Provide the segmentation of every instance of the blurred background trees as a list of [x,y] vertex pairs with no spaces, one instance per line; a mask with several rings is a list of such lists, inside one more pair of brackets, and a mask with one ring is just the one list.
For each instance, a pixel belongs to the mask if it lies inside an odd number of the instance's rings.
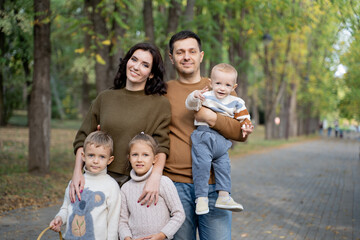
[[[92,100],[99,92],[111,86],[120,59],[128,48],[137,42],[146,41],[154,42],[161,50],[165,61],[168,79],[176,78],[175,72],[168,58],[168,42],[173,33],[183,29],[188,29],[198,33],[202,40],[205,57],[201,68],[203,76],[208,76],[212,66],[220,62],[229,62],[239,71],[237,92],[246,102],[255,124],[265,124],[267,139],[284,138],[312,133],[317,130],[319,121],[327,118],[330,122],[336,119],[360,120],[360,69],[358,65],[360,61],[360,21],[360,2],[353,0],[324,0],[320,1],[306,0],[185,0],[66,0],[51,0],[51,10],[49,20],[51,24],[51,64],[50,69],[51,97],[51,118],[68,119],[81,118],[87,112]],[[23,0],[0,0],[0,46],[1,50],[0,70],[0,124],[5,126],[15,109],[28,110],[31,91],[34,87],[34,35],[34,14],[33,1]],[[344,66],[347,72],[343,75],[337,74],[340,66]],[[274,122],[277,117],[281,122]]]

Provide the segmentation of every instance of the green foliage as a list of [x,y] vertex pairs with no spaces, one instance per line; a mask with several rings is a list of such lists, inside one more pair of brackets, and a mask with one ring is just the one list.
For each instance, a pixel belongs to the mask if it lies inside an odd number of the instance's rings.
[[347,68],[347,72],[344,77],[344,84],[346,87],[344,96],[339,103],[339,107],[341,116],[348,119],[355,119],[360,121],[360,60],[360,33],[353,34],[353,36],[350,48],[348,52],[343,56],[344,62]]
[[[359,62],[356,52],[359,47],[359,38],[355,37],[359,28],[358,16],[360,4],[356,1],[337,0],[333,1],[289,0],[247,0],[195,1],[193,22],[185,23],[184,14],[187,1],[179,1],[182,10],[178,30],[186,28],[194,31],[200,35],[205,53],[205,67],[210,68],[210,62],[229,62],[232,53],[238,70],[247,74],[248,94],[257,98],[261,108],[264,104],[264,89],[266,85],[263,65],[264,47],[263,37],[265,33],[270,34],[273,39],[268,46],[271,59],[270,66],[275,78],[274,88],[278,90],[280,76],[285,73],[286,84],[298,84],[297,98],[299,105],[311,104],[313,114],[323,116],[328,112],[336,112],[338,107],[342,115],[349,117],[349,105],[360,106],[356,101],[357,91],[358,68],[355,63]],[[95,50],[100,43],[112,44],[112,55],[121,50],[125,51],[133,44],[144,40],[143,0],[103,0],[96,9],[84,9],[84,1],[72,0],[51,0],[51,20],[52,64],[51,72],[58,95],[68,118],[78,117],[78,109],[81,99],[82,78],[85,72],[88,76],[90,84],[95,85]],[[5,11],[1,12],[0,25],[1,31],[6,34],[5,52],[1,56],[0,62],[4,80],[4,87],[7,93],[6,104],[9,116],[14,108],[26,108],[26,95],[31,87],[33,41],[32,37],[33,1],[19,0],[14,1],[6,0]],[[166,59],[165,49],[171,35],[166,34],[168,11],[172,0],[153,0],[153,9],[155,41]],[[106,17],[108,36],[98,36],[90,26],[85,10],[92,12],[100,10],[102,15]],[[341,62],[347,66],[348,72],[342,85],[342,80],[334,78],[334,68]],[[347,29],[353,36],[351,46],[341,45],[339,38],[342,29]],[[230,52],[233,44],[237,45],[248,54],[248,58],[243,58],[239,52]],[[125,30],[125,35],[121,38],[112,30],[115,23]],[[285,51],[288,37],[292,38],[288,62],[285,62]],[[84,36],[88,33],[91,37],[90,49],[85,49]],[[53,117],[58,116],[57,105],[53,104]],[[93,86],[90,96],[95,97],[96,92]],[[350,115],[357,118],[358,114]],[[222,43],[218,42],[221,36]]]

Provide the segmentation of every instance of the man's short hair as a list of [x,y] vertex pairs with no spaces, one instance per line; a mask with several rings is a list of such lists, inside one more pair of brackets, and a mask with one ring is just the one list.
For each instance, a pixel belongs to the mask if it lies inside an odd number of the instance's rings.
[[199,36],[193,32],[188,30],[184,30],[177,33],[172,36],[169,42],[169,50],[170,54],[173,54],[173,50],[174,44],[176,41],[185,39],[189,38],[193,38],[197,40],[200,52],[201,50],[201,40]]

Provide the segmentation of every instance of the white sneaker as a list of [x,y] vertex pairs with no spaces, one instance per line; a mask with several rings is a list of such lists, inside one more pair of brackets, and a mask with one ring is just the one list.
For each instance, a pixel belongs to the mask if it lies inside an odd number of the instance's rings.
[[195,211],[197,215],[201,215],[206,214],[209,212],[208,201],[208,197],[201,197],[197,198],[195,202],[196,202],[196,211]]
[[226,210],[235,211],[233,212],[238,212],[243,211],[244,208],[243,207],[241,204],[237,203],[229,196],[230,197],[218,197],[216,202],[215,207]]

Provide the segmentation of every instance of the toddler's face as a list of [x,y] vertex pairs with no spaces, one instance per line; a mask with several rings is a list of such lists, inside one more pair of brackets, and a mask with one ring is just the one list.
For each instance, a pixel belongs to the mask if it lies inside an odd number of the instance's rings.
[[93,144],[88,144],[84,150],[85,152],[82,153],[82,158],[85,163],[85,165],[87,170],[93,173],[97,173],[102,171],[103,170],[113,161],[114,157],[110,155],[110,150],[108,147],[100,146],[97,147]]
[[220,71],[216,71],[212,74],[211,85],[211,86],[214,92],[216,98],[221,99],[225,98],[227,96],[236,88],[237,84],[235,84],[236,80],[234,74]]
[[131,147],[129,155],[129,160],[131,164],[132,167],[138,176],[141,176],[148,172],[152,165],[154,164],[155,160],[155,155],[152,149],[148,144],[143,141],[136,141]]

